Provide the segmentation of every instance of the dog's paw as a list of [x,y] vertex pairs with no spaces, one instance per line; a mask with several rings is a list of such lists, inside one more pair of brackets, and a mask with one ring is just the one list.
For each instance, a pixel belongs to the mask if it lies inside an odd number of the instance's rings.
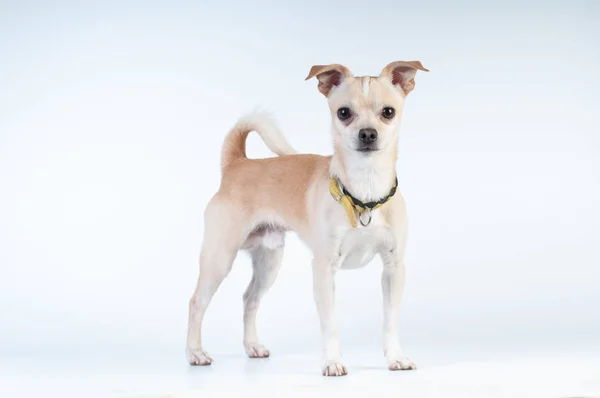
[[189,364],[195,366],[203,366],[210,365],[213,360],[206,351],[202,350],[196,350],[186,349],[186,354]]
[[328,361],[323,368],[322,372],[323,376],[342,376],[347,375],[348,371],[345,365],[340,361]]
[[389,370],[416,370],[416,366],[414,362],[412,362],[409,358],[405,357],[399,357],[401,358],[390,360],[388,362],[388,366]]
[[261,344],[257,343],[245,343],[244,345],[246,353],[247,353],[248,357],[253,358],[266,358],[270,356],[270,352],[269,351],[266,347]]

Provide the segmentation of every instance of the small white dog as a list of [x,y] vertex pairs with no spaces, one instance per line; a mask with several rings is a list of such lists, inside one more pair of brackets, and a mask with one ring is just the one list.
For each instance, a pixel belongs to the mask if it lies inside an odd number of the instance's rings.
[[[186,355],[191,365],[208,365],[213,361],[201,345],[201,327],[204,314],[215,292],[229,272],[238,250],[250,251],[253,267],[253,276],[244,296],[244,346],[249,358],[269,357],[269,351],[259,342],[255,322],[260,300],[272,285],[280,269],[286,231],[292,230],[312,249],[314,257],[312,262],[315,300],[319,315],[324,346],[322,372],[326,376],[346,375],[347,370],[343,362],[334,314],[334,276],[338,270],[363,267],[378,253],[383,261],[382,285],[384,302],[383,351],[390,370],[416,369],[414,363],[404,356],[398,340],[398,313],[404,286],[405,270],[404,257],[407,226],[405,203],[397,189],[396,168],[398,134],[405,97],[415,86],[414,80],[417,70],[427,71],[419,61],[399,61],[388,64],[377,77],[356,77],[345,67],[339,64],[313,66],[307,78],[317,77],[319,91],[327,97],[332,117],[332,131],[335,149],[333,156],[296,154],[272,122],[265,115],[253,114],[240,120],[228,134],[222,148],[222,184],[205,209],[205,232],[200,257],[200,270],[198,283],[190,302]],[[247,159],[245,152],[246,136],[256,130],[267,146],[279,157],[260,159]]]

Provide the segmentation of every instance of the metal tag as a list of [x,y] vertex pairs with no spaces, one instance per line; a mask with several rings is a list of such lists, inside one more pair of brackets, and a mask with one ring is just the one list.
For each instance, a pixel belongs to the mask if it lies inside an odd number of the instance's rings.
[[369,209],[367,209],[367,210],[359,214],[359,218],[361,225],[366,227],[367,226],[370,224],[372,216],[371,214],[371,210]]

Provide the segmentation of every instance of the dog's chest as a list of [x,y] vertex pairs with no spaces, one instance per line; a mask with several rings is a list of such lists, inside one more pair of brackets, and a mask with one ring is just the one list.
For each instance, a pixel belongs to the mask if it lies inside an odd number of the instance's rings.
[[359,268],[370,262],[376,254],[394,249],[395,245],[395,237],[391,229],[383,221],[378,211],[373,211],[371,222],[366,227],[361,225],[356,228],[349,228],[344,231],[341,237],[340,252],[340,268],[346,269]]

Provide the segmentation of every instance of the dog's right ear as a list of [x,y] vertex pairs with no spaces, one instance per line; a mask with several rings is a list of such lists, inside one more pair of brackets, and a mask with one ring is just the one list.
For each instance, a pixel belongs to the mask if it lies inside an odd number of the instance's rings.
[[305,80],[310,79],[316,76],[319,82],[318,84],[318,88],[321,93],[327,97],[333,87],[338,86],[347,78],[352,77],[352,73],[344,66],[339,64],[333,64],[329,65],[317,65],[313,66]]

